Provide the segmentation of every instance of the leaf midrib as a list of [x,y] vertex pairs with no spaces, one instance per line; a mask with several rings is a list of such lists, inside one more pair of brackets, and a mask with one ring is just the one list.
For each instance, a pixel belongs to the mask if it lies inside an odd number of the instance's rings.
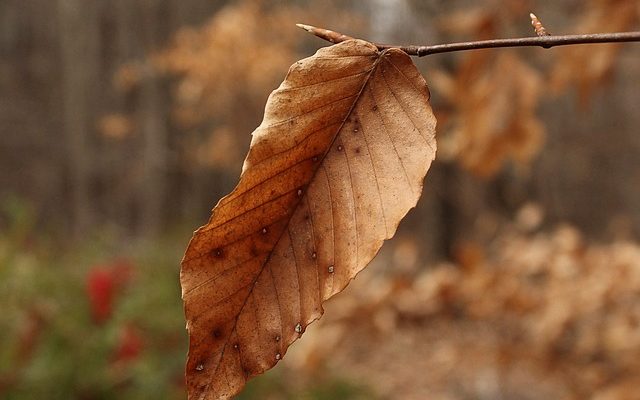
[[[385,49],[383,52],[377,51],[378,56],[375,62],[371,68],[352,104],[326,149],[324,153],[319,159],[318,165],[315,170],[311,175],[309,182],[314,182],[318,171],[323,164],[327,155],[333,146],[349,117],[353,112],[358,102],[361,98],[366,88],[384,56],[390,49]],[[282,231],[274,243],[272,250],[265,259],[251,285],[255,285],[269,263],[274,252],[275,248],[282,239],[286,230],[288,233],[291,220],[301,202],[307,195],[306,191],[292,206],[292,211]],[[230,341],[231,336],[236,332],[238,320],[246,306],[248,301],[254,291],[253,287],[248,293],[234,320],[233,326],[226,339],[220,354],[220,357],[212,376],[215,376],[219,369]],[[245,381],[249,377],[244,370],[241,368]],[[204,392],[208,391],[212,381],[208,383]],[[288,346],[284,348],[283,353],[287,351]],[[237,350],[241,352],[242,347]]]

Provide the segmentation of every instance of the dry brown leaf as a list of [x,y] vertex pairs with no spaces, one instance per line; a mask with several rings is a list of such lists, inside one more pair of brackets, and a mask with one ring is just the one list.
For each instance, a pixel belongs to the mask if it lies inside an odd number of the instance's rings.
[[505,52],[493,59],[483,58],[472,55],[465,59],[455,77],[442,72],[433,73],[432,83],[456,110],[449,123],[450,134],[441,147],[446,157],[458,160],[464,167],[480,176],[487,177],[495,175],[506,161],[512,160],[525,167],[538,153],[544,140],[544,128],[535,112],[540,97],[541,79],[538,73],[513,53]]
[[284,355],[289,345],[301,336],[308,324],[322,316],[322,302],[343,289],[353,277],[369,263],[386,239],[392,237],[400,221],[420,197],[424,177],[435,155],[435,120],[429,102],[429,93],[425,82],[407,55],[396,48],[380,52],[372,44],[359,40],[351,40],[318,51],[315,55],[294,64],[280,87],[269,96],[263,122],[255,131],[239,183],[232,193],[219,201],[208,223],[195,232],[182,262],[181,281],[190,346],[186,370],[189,399],[226,399],[238,393],[248,379],[274,366]]

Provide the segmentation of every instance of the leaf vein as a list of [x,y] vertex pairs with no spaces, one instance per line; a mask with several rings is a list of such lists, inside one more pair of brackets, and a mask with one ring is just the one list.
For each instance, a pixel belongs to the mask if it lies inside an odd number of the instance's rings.
[[346,100],[358,96],[358,93],[352,94],[341,98],[335,99],[330,102],[306,111],[300,114],[295,115],[283,120],[278,121],[261,128],[266,129],[270,129],[289,122],[290,121],[304,116],[311,113],[322,109],[330,106],[341,101]]
[[324,81],[307,84],[306,85],[286,87],[278,89],[276,92],[279,93],[285,93],[296,90],[301,89],[306,89],[315,86],[326,84],[331,82],[335,82],[344,79],[346,79],[365,74],[365,73],[370,72],[370,68],[366,70],[352,74],[329,79]]
[[[366,137],[364,126],[361,124],[360,128],[362,131],[362,135],[371,163],[377,190],[381,212],[383,217],[383,221],[385,226],[385,236],[389,236],[389,232],[382,197],[382,192],[381,192],[376,170],[375,161]],[[378,107],[377,103],[373,98],[374,106]]]
[[[420,137],[423,138],[428,147],[435,153],[435,149],[433,148],[433,144],[429,141],[420,128],[413,120],[410,114],[406,110],[404,106],[391,87],[388,82],[384,70],[382,70],[381,73],[386,86],[388,90],[396,100],[403,112],[416,130],[418,131]],[[391,64],[401,73],[402,73],[392,62]]]
[[300,314],[298,319],[301,320],[302,318],[302,310],[303,304],[302,293],[302,289],[299,270],[299,267],[296,255],[295,246],[293,240],[292,234],[289,226],[287,226],[287,230],[289,238],[289,242],[292,250],[294,264],[298,283],[299,307],[299,312]]
[[[311,251],[317,252],[318,250],[315,238],[315,229],[313,219],[313,213],[310,205],[308,193],[305,196],[307,207],[309,214],[309,219],[311,227],[311,240],[313,244],[313,250]],[[318,299],[320,305],[322,302],[320,283],[319,270],[318,256],[313,257],[315,266],[316,278],[319,298]]]
[[276,295],[276,300],[278,307],[279,316],[280,336],[280,340],[284,340],[283,337],[283,324],[282,322],[283,318],[283,314],[278,290],[275,281],[273,274],[272,268],[268,267],[270,268],[268,268],[271,279],[271,281],[275,295]]
[[[230,245],[238,242],[252,235],[257,234],[258,230],[250,232],[232,240],[219,245],[218,248],[225,248]],[[202,253],[182,261],[183,264],[203,257],[210,253],[206,251]],[[288,217],[288,214],[280,218],[276,219],[269,224],[265,225],[268,227],[282,221]]]
[[[260,160],[255,163],[250,165],[251,168],[255,168],[262,165],[265,162],[277,156],[291,151],[299,146],[304,143],[316,134],[332,126],[337,125],[342,123],[342,121],[336,121],[322,127],[310,133],[304,137],[297,143],[290,147],[271,154],[263,159]],[[255,185],[259,185],[267,180],[260,182]],[[244,193],[246,193],[242,191],[238,196]],[[253,187],[248,189],[252,189]]]
[[[332,257],[331,264],[335,266],[335,223],[335,217],[333,209],[333,199],[329,177],[325,167],[323,164],[322,168],[327,181],[327,186],[329,198],[330,211],[331,217],[331,224],[332,246]],[[333,274],[331,274],[331,286],[330,293],[333,292],[333,288],[334,282]]]
[[345,148],[343,153],[344,153],[349,179],[349,185],[352,199],[353,203],[353,217],[355,237],[355,246],[356,252],[355,263],[356,267],[358,266],[359,256],[359,239],[357,217],[357,208],[356,199],[354,191],[354,185],[349,160],[347,153],[348,153]]
[[204,281],[193,287],[189,290],[184,293],[183,298],[187,297],[193,292],[208,284],[213,283],[218,279],[228,272],[245,264],[258,257],[252,257],[237,263],[234,265],[225,269],[213,277],[209,278]]
[[191,320],[195,322],[203,315],[207,314],[209,312],[214,311],[216,306],[227,301],[254,283],[251,280],[250,282],[240,287],[233,292],[226,296],[211,304],[211,307],[198,314],[191,316]]
[[[299,187],[293,187],[287,191],[280,194],[270,199],[240,213],[223,222],[222,222],[215,226],[208,227],[203,231],[208,231],[219,228],[231,222],[236,219],[241,217],[263,206],[278,200],[294,191],[296,191]],[[310,156],[309,158],[302,160],[269,178],[265,182],[278,176],[290,170],[294,167],[313,158]],[[224,205],[226,206],[232,204],[231,202]],[[240,195],[237,199],[241,199]]]
[[[390,134],[387,127],[381,112],[380,113],[379,109],[373,112],[378,116],[384,131],[391,143],[395,153],[403,170],[407,183],[407,184],[413,194],[414,190],[412,186],[402,159]],[[370,85],[370,91],[373,99],[376,104],[379,103],[375,99],[375,93]]]

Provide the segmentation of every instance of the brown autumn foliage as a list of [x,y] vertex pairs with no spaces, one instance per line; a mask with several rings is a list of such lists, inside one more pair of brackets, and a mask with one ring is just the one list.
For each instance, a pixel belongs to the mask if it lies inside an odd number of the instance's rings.
[[[276,86],[293,60],[301,58],[300,46],[305,38],[291,22],[307,18],[310,14],[319,16],[330,14],[335,21],[354,19],[347,11],[334,8],[330,2],[303,7],[290,5],[266,6],[263,1],[243,0],[230,3],[217,13],[202,27],[186,27],[179,30],[168,47],[151,57],[151,66],[161,74],[174,77],[173,88],[172,120],[181,131],[185,132],[184,151],[188,154],[196,154],[195,165],[212,168],[229,169],[235,174],[244,154],[246,133],[254,127],[251,118],[240,117],[239,112],[251,115],[260,114],[263,108],[263,96]],[[128,65],[121,70],[117,81],[121,87],[127,87],[137,80],[141,74],[140,69]]]
[[[571,47],[560,53],[557,60],[550,72],[550,87],[556,93],[562,93],[569,87],[576,87],[581,106],[587,106],[594,90],[603,85],[612,73],[621,48],[620,44],[611,43],[592,46],[577,46]],[[580,17],[575,27],[576,33],[620,32],[629,30],[640,21],[640,11],[637,10],[638,2],[634,0],[597,0],[586,3],[585,11]]]
[[[537,116],[536,111],[542,89],[543,80],[539,73],[526,63],[518,51],[504,50],[498,53],[482,52],[471,52],[463,54],[454,72],[449,73],[438,69],[430,74],[434,88],[444,99],[453,112],[444,114],[444,129],[447,133],[441,143],[443,159],[456,160],[465,168],[480,176],[487,177],[495,175],[508,160],[523,166],[528,165],[541,149],[544,137],[544,126]],[[466,35],[481,40],[495,37],[502,10],[494,8],[472,10],[454,14],[443,19],[441,26],[447,32]]]
[[[471,52],[461,55],[453,71],[434,70],[430,72],[433,89],[445,99],[446,109],[438,110],[442,122],[441,159],[456,161],[464,168],[481,177],[494,177],[509,161],[521,168],[528,167],[544,145],[545,128],[537,113],[539,105],[545,94],[566,94],[568,89],[575,88],[579,104],[584,107],[589,103],[595,89],[604,85],[612,75],[622,45],[614,43],[583,46],[572,46],[558,50],[552,63],[553,54],[544,53],[535,67],[532,52],[505,50],[498,52]],[[442,18],[440,28],[443,32],[480,40],[499,37],[509,30],[504,21],[519,20],[526,10],[522,8],[522,2],[509,2],[506,7],[496,6],[460,11]],[[636,0],[594,0],[584,4],[574,26],[562,29],[546,26],[553,34],[612,32],[629,31],[640,19]],[[540,70],[546,64],[546,70]]]
[[[207,167],[228,168],[241,162],[245,143],[240,140],[250,128],[247,119],[238,117],[237,110],[243,108],[255,114],[262,105],[262,99],[256,98],[255,94],[267,92],[275,85],[292,60],[296,58],[296,45],[302,40],[290,30],[275,28],[287,25],[288,21],[295,20],[300,13],[300,9],[279,7],[264,9],[258,1],[241,1],[223,8],[202,28],[187,27],[180,30],[169,47],[158,53],[151,59],[153,67],[163,74],[177,76],[173,89],[172,121],[187,134],[183,142],[186,153],[196,154],[194,164]],[[120,78],[126,82],[131,79]]]
[[551,231],[532,230],[520,215],[516,224],[504,229],[488,247],[470,243],[460,247],[457,261],[411,271],[399,271],[392,257],[372,266],[376,272],[364,274],[344,294],[327,304],[327,315],[292,354],[291,367],[310,370],[322,365],[357,381],[370,383],[381,398],[417,400],[426,398],[456,400],[473,398],[546,399],[575,400],[581,399],[622,400],[638,398],[637,383],[640,378],[640,307],[637,299],[640,292],[640,248],[637,243],[622,240],[609,244],[589,244],[573,226],[561,225]]
[[515,52],[504,51],[494,58],[479,57],[471,56],[462,62],[460,67],[463,71],[452,77],[442,72],[433,74],[434,87],[439,88],[439,94],[455,108],[457,114],[449,119],[450,131],[447,140],[443,141],[443,150],[445,157],[457,159],[464,167],[481,176],[490,176],[498,172],[506,160],[512,160],[522,166],[528,165],[541,148],[543,143],[544,131],[543,125],[535,113],[541,90],[542,81],[538,73],[519,58]]
[[371,44],[357,39],[319,50],[314,56],[294,63],[280,87],[270,95],[262,124],[255,131],[238,186],[214,208],[210,221],[195,233],[182,262],[181,279],[190,343],[186,372],[189,397],[200,399],[228,398],[238,393],[248,379],[274,366],[285,354],[289,345],[300,337],[308,325],[323,314],[322,303],[343,289],[374,257],[385,239],[392,237],[401,219],[416,203],[422,192],[423,179],[435,155],[435,120],[429,104],[429,93],[425,82],[407,54],[396,49],[380,52]]
[[[246,92],[265,91],[273,85],[274,76],[279,76],[286,69],[294,55],[295,45],[300,39],[285,30],[274,29],[295,18],[298,12],[295,8],[276,8],[266,11],[257,1],[242,1],[224,8],[202,29],[184,28],[177,33],[173,42],[169,48],[155,56],[153,60],[154,65],[162,71],[181,76],[175,88],[176,107],[174,112],[176,120],[181,126],[186,128],[194,126],[208,118],[230,118],[231,101],[236,100]],[[256,43],[269,43],[269,46],[257,46]]]

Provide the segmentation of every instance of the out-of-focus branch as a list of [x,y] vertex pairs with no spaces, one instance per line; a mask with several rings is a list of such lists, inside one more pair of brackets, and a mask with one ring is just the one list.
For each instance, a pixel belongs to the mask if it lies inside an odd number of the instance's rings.
[[[391,45],[373,43],[381,50],[392,48],[398,48],[411,55],[420,57],[433,54],[460,51],[495,48],[535,46],[546,48],[557,46],[580,44],[621,42],[640,42],[640,32],[620,32],[616,33],[584,34],[578,35],[546,35],[534,37],[503,39],[497,39],[433,45]],[[319,37],[332,43],[337,43],[354,38],[349,36],[330,30],[297,23],[297,26]]]

